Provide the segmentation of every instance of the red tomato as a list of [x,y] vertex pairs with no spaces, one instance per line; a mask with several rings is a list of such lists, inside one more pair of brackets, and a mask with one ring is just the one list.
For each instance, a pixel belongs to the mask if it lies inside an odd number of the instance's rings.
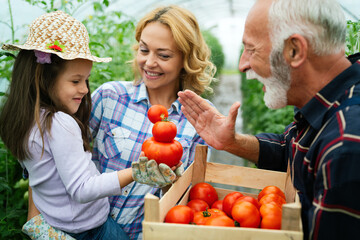
[[282,211],[280,207],[276,204],[272,203],[265,203],[267,204],[263,204],[260,208],[260,213],[262,218],[260,227],[262,228],[269,229],[281,229],[281,225]]
[[261,216],[264,217],[267,215],[277,215],[281,216],[282,214],[282,209],[276,204],[272,202],[270,203],[266,203],[262,205],[261,206],[259,211]]
[[235,201],[239,198],[243,196],[244,195],[239,192],[230,192],[224,197],[223,202],[223,211],[230,217],[232,217],[231,213],[233,205],[234,205]]
[[262,218],[260,227],[264,229],[281,229],[281,215],[279,215],[269,214]]
[[209,207],[210,206],[217,200],[218,200],[218,195],[214,187],[208,183],[202,182],[194,185],[190,190],[189,195],[189,199],[190,201],[194,199],[199,199],[203,200],[208,203]]
[[216,208],[215,209],[223,210],[223,200],[218,200],[214,202],[211,206],[212,209]]
[[204,200],[198,199],[194,199],[190,201],[187,204],[190,208],[194,210],[194,212],[206,211],[209,207],[209,206]]
[[217,209],[208,209],[207,212],[209,212],[211,216],[219,216],[224,215],[225,217],[226,213],[221,210]]
[[168,143],[159,142],[155,141],[154,137],[151,137],[144,141],[144,142],[142,146],[142,151],[143,151],[145,155],[149,160],[154,159],[158,164],[163,163],[169,166],[170,167],[176,166],[180,161],[183,153],[183,149],[181,144],[178,141],[174,140],[172,142]]
[[197,225],[205,225],[206,221],[210,218],[216,217],[219,216],[226,216],[226,214],[222,211],[218,209],[209,209],[205,211],[195,212],[194,214],[193,223]]
[[222,215],[222,216],[211,217],[206,220],[205,225],[216,226],[230,227],[234,227],[235,225],[235,221],[227,216],[226,215]]
[[249,196],[243,196],[239,198],[238,198],[235,202],[234,204],[241,201],[247,201],[253,204],[259,209],[260,207],[258,200],[253,197]]
[[210,217],[211,217],[211,213],[210,215],[207,211],[198,211],[200,212],[195,212],[194,214],[193,223],[196,225],[205,225],[206,220]]
[[171,208],[166,215],[164,221],[167,223],[173,223],[188,224],[193,221],[194,214],[192,209],[190,207],[182,205],[178,205]]
[[280,195],[273,193],[269,193],[271,194],[267,194],[262,197],[259,202],[260,206],[266,203],[274,202],[276,204],[281,208],[283,204],[287,203],[286,202]]
[[149,109],[147,113],[150,121],[155,124],[155,123],[164,119],[168,117],[168,114],[167,110],[164,106],[160,105],[152,105]]
[[259,210],[257,209],[255,205],[249,202],[245,201],[241,201],[233,205],[231,214],[232,214],[233,219],[239,223],[240,227],[258,228],[260,224],[261,219]]
[[172,142],[172,141],[175,137],[177,133],[177,129],[176,125],[172,122],[168,121],[159,121],[155,123],[152,129],[152,134],[156,141],[161,142]]
[[262,205],[261,205],[260,209],[261,221],[260,227],[262,228],[271,229],[280,229],[281,227],[281,221],[282,211],[280,207],[275,203],[271,202],[272,203],[266,203]]
[[284,192],[279,188],[275,186],[271,185],[270,186],[266,186],[266,187],[262,189],[258,195],[258,200],[259,202],[261,198],[265,195],[272,193],[280,195],[282,198],[286,200]]

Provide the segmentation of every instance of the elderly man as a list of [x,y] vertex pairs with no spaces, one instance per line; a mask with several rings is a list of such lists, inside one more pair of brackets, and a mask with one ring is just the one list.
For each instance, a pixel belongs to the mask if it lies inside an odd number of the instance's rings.
[[235,133],[235,121],[240,103],[233,103],[228,116],[224,116],[191,91],[179,92],[179,99],[184,113],[203,139],[210,145],[217,149],[226,151],[255,162],[259,168],[284,171],[290,166],[293,183],[298,192],[302,205],[302,216],[305,239],[352,239],[359,237],[360,225],[360,131],[359,119],[360,115],[360,62],[352,64],[344,55],[346,23],[342,9],[335,0],[258,0],[249,13],[246,22],[243,37],[244,51],[240,60],[239,69],[247,74],[247,78],[254,78],[264,84],[266,106],[276,109],[289,105],[295,106],[295,121],[287,126],[283,134],[274,134],[264,133],[253,136]]

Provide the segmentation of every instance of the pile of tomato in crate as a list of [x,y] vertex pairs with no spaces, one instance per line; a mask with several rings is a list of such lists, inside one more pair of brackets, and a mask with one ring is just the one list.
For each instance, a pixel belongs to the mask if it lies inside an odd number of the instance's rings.
[[235,191],[229,193],[222,199],[218,199],[218,194],[213,186],[205,182],[195,184],[190,190],[188,205],[177,205],[171,208],[167,213],[164,222],[169,223],[192,224],[210,226],[237,227],[259,228],[268,229],[281,229],[282,205],[286,203],[284,191],[275,186],[268,186],[262,189],[256,198],[250,196],[246,196],[239,192]]

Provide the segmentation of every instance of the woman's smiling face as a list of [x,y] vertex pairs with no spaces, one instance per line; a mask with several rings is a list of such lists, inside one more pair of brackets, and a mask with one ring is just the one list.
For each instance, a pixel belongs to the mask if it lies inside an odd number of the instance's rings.
[[146,25],[141,34],[137,56],[137,62],[144,82],[148,89],[151,90],[178,91],[180,82],[179,77],[181,71],[183,67],[183,54],[178,49],[169,27],[159,22],[153,22]]

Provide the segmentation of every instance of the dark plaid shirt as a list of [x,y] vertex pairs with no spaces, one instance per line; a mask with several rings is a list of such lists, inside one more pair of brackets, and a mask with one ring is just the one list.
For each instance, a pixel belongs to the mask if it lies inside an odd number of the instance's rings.
[[[288,158],[291,165],[293,184],[298,191],[302,205],[302,214],[304,233],[304,239],[350,239],[359,238],[360,228],[360,103],[359,99],[360,95],[360,62],[356,62],[326,86],[301,109],[295,109],[294,122],[287,126],[284,133],[280,135],[274,134],[258,134],[257,137],[260,143],[260,154],[258,168],[286,171]],[[350,105],[344,108],[345,104]],[[349,98],[353,98],[349,103]]]

